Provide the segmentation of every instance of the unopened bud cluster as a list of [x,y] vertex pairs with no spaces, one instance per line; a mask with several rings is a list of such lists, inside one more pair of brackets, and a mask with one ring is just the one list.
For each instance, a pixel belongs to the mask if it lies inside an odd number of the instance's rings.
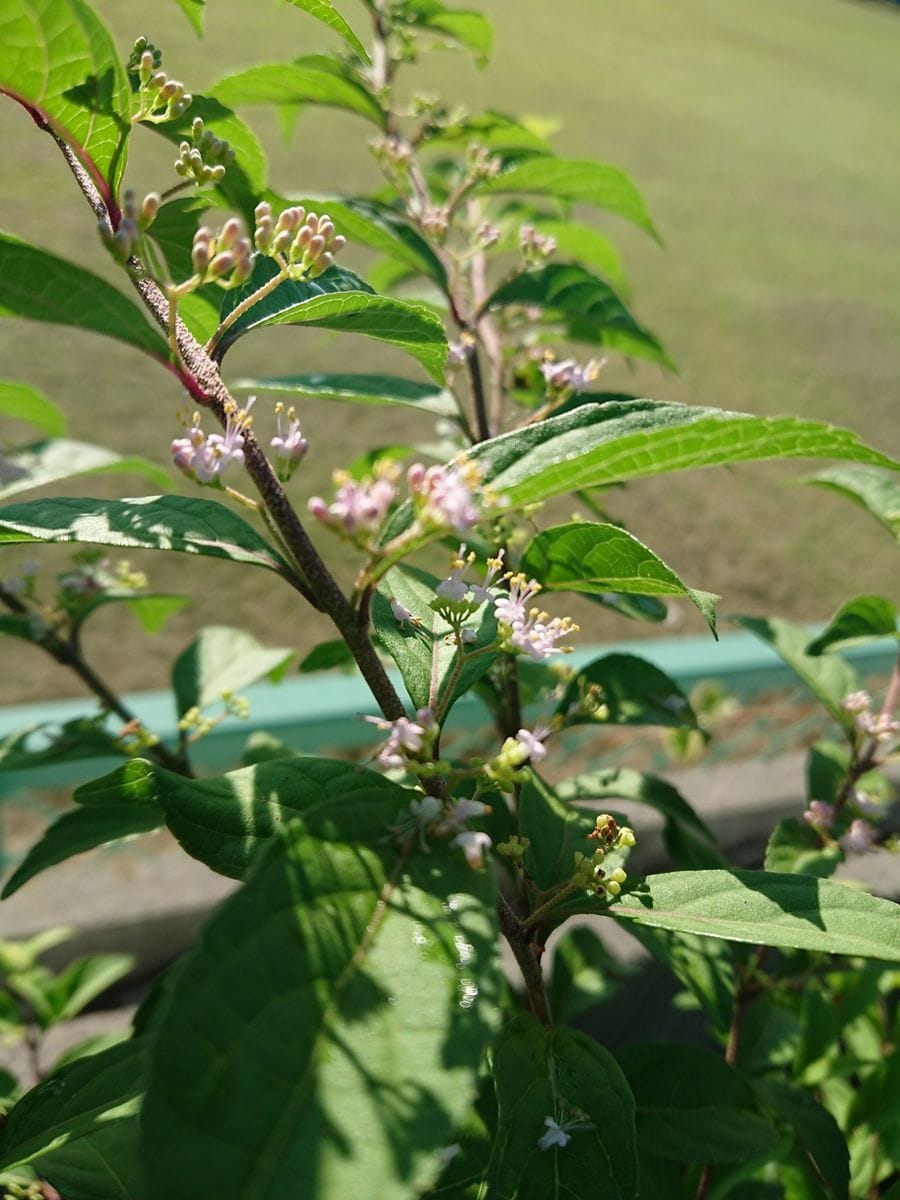
[[179,155],[174,164],[175,171],[181,178],[194,181],[199,185],[219,182],[224,178],[227,168],[235,161],[235,152],[226,140],[217,138],[211,131],[205,128],[202,118],[198,117],[192,122],[191,142],[181,141],[179,148]]
[[876,742],[886,742],[896,738],[900,731],[900,723],[887,710],[876,714],[872,709],[872,699],[866,691],[858,691],[843,697],[841,708],[853,719],[854,725],[859,734]]
[[181,82],[170,78],[160,69],[161,53],[145,38],[139,38],[135,44],[129,67],[139,78],[138,110],[132,119],[136,122],[145,122],[157,124],[176,119],[184,114],[192,103],[192,97]]
[[198,228],[193,238],[191,258],[194,275],[192,286],[213,283],[226,290],[242,285],[250,278],[253,268],[252,247],[239,218],[229,218],[217,235],[207,227]]
[[603,864],[609,852],[632,848],[636,843],[634,832],[628,827],[620,827],[613,816],[601,813],[596,819],[595,828],[587,837],[598,842],[598,847],[590,857],[576,851],[573,878],[573,882],[599,895],[618,896],[627,878],[626,872],[621,868],[606,871]]
[[491,154],[487,147],[474,141],[467,147],[467,178],[474,182],[495,178],[500,172],[502,168],[502,159],[498,156]]
[[99,231],[104,242],[116,260],[124,263],[133,254],[142,233],[148,229],[155,219],[160,207],[161,199],[159,193],[153,192],[147,194],[139,204],[135,193],[132,189],[127,189],[124,194],[121,217],[116,231],[112,233],[106,223],[100,224]]
[[395,134],[378,136],[370,142],[370,147],[377,162],[389,172],[403,174],[408,170],[413,160],[413,148],[410,143],[400,136]]
[[567,359],[557,362],[550,358],[542,364],[540,369],[545,381],[547,391],[551,398],[557,399],[586,391],[597,379],[606,362],[605,358],[591,359],[581,367],[574,359]]
[[523,224],[519,230],[519,244],[522,255],[526,262],[530,264],[539,263],[549,258],[556,252],[557,246],[556,239],[552,236],[539,234],[532,224]]
[[346,237],[336,234],[334,223],[327,214],[308,213],[301,205],[284,209],[276,220],[270,203],[262,202],[255,209],[254,245],[259,252],[275,259],[288,269],[291,279],[315,279],[332,265],[336,255],[346,244]]

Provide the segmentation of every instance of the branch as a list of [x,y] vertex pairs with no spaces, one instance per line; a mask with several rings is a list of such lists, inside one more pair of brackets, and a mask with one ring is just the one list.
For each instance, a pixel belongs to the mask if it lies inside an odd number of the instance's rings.
[[497,912],[500,929],[510,946],[523,977],[527,991],[529,1006],[534,1016],[546,1026],[552,1026],[553,1022],[545,989],[540,962],[535,952],[533,944],[527,936],[521,923],[505,898],[498,891],[497,904]]

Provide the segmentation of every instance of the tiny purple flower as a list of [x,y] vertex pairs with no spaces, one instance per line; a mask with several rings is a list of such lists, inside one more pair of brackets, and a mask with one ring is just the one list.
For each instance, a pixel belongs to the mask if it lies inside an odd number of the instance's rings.
[[817,800],[812,800],[803,815],[803,819],[813,828],[823,831],[828,831],[831,827],[835,818],[836,811],[833,805]]
[[841,844],[844,850],[849,853],[864,854],[871,849],[877,838],[877,831],[866,821],[862,819],[855,819],[841,840]]

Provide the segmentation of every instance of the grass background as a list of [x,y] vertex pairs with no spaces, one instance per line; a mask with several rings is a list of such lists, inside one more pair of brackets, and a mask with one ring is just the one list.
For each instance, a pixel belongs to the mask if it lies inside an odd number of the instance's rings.
[[[494,19],[498,46],[489,70],[480,73],[461,55],[437,54],[412,73],[417,86],[466,103],[558,119],[557,151],[617,163],[637,181],[666,243],[664,251],[624,223],[591,215],[621,246],[637,315],[661,336],[681,370],[677,377],[618,364],[604,374],[605,386],[665,399],[768,414],[791,413],[847,425],[888,453],[900,450],[895,394],[900,371],[898,102],[900,98],[900,12],[871,0],[569,0],[489,0],[479,6]],[[721,593],[723,610],[823,619],[849,595],[896,589],[896,558],[888,536],[862,513],[837,497],[789,484],[811,464],[694,472],[639,483],[616,495],[613,510],[694,586]],[[180,399],[168,376],[123,347],[53,327],[0,323],[1,374],[40,386],[68,412],[71,435],[166,462]],[[127,615],[107,609],[88,626],[87,650],[113,684],[123,689],[164,685],[169,662],[201,623],[247,623],[263,640],[307,648],[332,632],[325,618],[297,607],[293,593],[276,589],[264,574],[158,554],[138,559],[157,588],[190,591],[194,602],[154,640],[139,634]],[[175,5],[157,0],[94,0],[124,53],[139,32],[164,47],[166,70],[198,92],[226,72],[258,61],[287,59],[331,44],[327,30],[297,10],[234,0],[208,0],[208,39],[198,43]],[[0,105],[1,227],[116,279],[57,151],[13,104]],[[363,190],[378,179],[364,145],[370,131],[355,117],[308,109],[287,146],[270,111],[243,112],[271,152],[271,183],[281,190]],[[326,487],[330,470],[369,446],[431,435],[428,423],[403,411],[309,404],[302,418],[313,449],[291,486],[298,502]],[[230,375],[323,369],[386,369],[412,374],[414,364],[365,340],[273,329],[237,346],[226,361]],[[79,682],[32,649],[6,641],[0,703],[79,693]],[[172,153],[150,134],[135,138],[128,180],[140,191],[167,185]],[[660,631],[582,609],[583,637],[604,640]],[[139,494],[140,480],[70,482],[56,493]],[[64,570],[68,552],[44,551],[48,571]],[[695,616],[678,606],[676,629],[699,629]],[[347,0],[343,11],[363,31],[363,9]],[[15,442],[24,431],[10,424],[0,438]],[[16,551],[9,551],[3,571],[15,571]]]

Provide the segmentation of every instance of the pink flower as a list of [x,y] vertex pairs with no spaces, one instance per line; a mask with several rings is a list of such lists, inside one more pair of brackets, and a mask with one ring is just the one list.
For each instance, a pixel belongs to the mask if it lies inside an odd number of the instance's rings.
[[808,808],[803,814],[803,819],[812,827],[827,832],[831,827],[835,817],[835,809],[833,805],[817,800],[812,800]]
[[417,713],[417,721],[414,722],[403,716],[391,722],[375,716],[365,716],[365,720],[376,725],[379,729],[388,732],[388,738],[377,754],[377,760],[384,768],[403,768],[410,757],[420,754],[434,737],[437,731],[430,709],[420,709]]
[[373,531],[379,527],[385,518],[396,495],[393,472],[386,470],[376,477],[358,482],[341,473],[336,473],[335,479],[339,484],[333,504],[327,505],[321,497],[312,497],[308,502],[308,510],[325,524],[352,536]]
[[569,652],[571,648],[558,646],[557,642],[572,633],[578,631],[578,627],[568,617],[546,620],[547,614],[533,612],[527,622],[515,625],[507,640],[510,647],[527,654],[532,661],[539,662],[558,652]]
[[277,434],[272,439],[270,444],[277,458],[285,459],[291,462],[298,462],[307,453],[309,446],[307,439],[302,436],[294,408],[290,408],[287,413],[289,423],[285,432],[282,426],[283,405],[279,404],[276,408]]
[[606,361],[605,359],[591,359],[581,367],[572,358],[556,362],[544,362],[540,369],[549,390],[556,392],[568,391],[576,394],[587,390],[598,377]]
[[889,740],[900,731],[900,722],[892,718],[889,713],[882,713],[875,715],[868,711],[864,711],[855,716],[855,723],[858,729],[865,735],[877,741]]
[[541,591],[541,585],[535,580],[526,580],[523,574],[509,576],[510,592],[494,599],[494,610],[497,620],[514,628],[527,622],[527,605]]
[[546,726],[539,726],[533,732],[523,728],[518,731],[516,739],[527,753],[528,760],[534,765],[547,756],[547,750],[543,742],[550,732],[550,728]]
[[849,853],[864,854],[872,847],[877,838],[877,831],[866,821],[862,819],[855,819],[841,840],[841,844],[844,850]]
[[419,507],[423,516],[434,524],[448,526],[461,533],[479,520],[480,513],[475,500],[475,492],[480,480],[480,475],[474,463],[466,462],[445,467],[433,466],[426,469],[420,464],[413,464],[408,473],[408,480],[411,491],[420,500]]
[[255,399],[251,397],[244,409],[227,414],[225,434],[215,433],[205,436],[199,426],[199,414],[194,414],[194,423],[186,437],[175,439],[170,446],[175,465],[201,483],[207,484],[222,476],[233,462],[242,467],[245,462],[244,449],[245,439],[242,431],[248,426],[247,416]]

